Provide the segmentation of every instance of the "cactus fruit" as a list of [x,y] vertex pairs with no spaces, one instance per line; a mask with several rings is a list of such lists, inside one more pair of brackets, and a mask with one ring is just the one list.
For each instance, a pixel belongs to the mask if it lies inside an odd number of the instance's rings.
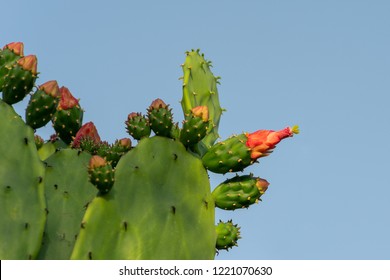
[[134,138],[134,139],[139,140],[145,137],[149,137],[151,133],[151,129],[147,118],[140,113],[136,113],[134,112],[129,114],[126,122],[125,122],[128,134]]
[[37,154],[33,131],[29,126],[26,126],[22,119],[16,114],[12,107],[0,100],[0,133],[1,137],[0,146],[0,208],[1,215],[0,224],[0,259],[35,259],[40,249],[46,218],[46,204],[44,194],[44,182],[45,178],[44,167]]
[[37,59],[35,55],[31,55],[19,58],[16,62],[12,64],[7,74],[4,79],[4,83],[2,88],[3,96],[3,101],[9,104],[14,104],[22,100],[33,88],[35,81],[37,77]]
[[57,81],[53,80],[45,83],[40,86],[32,95],[26,109],[26,124],[30,125],[34,129],[36,129],[44,126],[51,120],[56,109],[57,103],[59,96],[59,89]]
[[224,141],[217,143],[209,149],[207,153],[203,156],[202,160],[206,168],[211,171],[215,173],[222,173],[242,171],[246,167],[250,165],[254,162],[250,156],[250,149],[245,145],[247,138],[245,134],[240,135],[236,135],[229,138]]
[[54,129],[58,135],[66,144],[70,144],[78,131],[81,128],[83,116],[83,111],[79,104],[79,102],[76,98],[75,99],[67,87],[61,87],[60,92],[61,98],[56,111],[52,120]]
[[186,116],[185,120],[183,121],[183,125],[182,129],[180,133],[180,141],[187,147],[192,147],[205,137],[207,133],[209,122],[208,110],[207,106],[197,106],[190,111]]
[[216,235],[214,221],[214,209],[207,172],[198,158],[188,153],[182,143],[163,137],[156,136],[149,138],[145,138],[139,141],[138,145],[121,158],[116,168],[115,181],[113,188],[108,194],[96,197],[89,205],[82,222],[81,228],[72,255],[72,259],[213,259],[215,254],[215,245]]
[[110,191],[114,183],[114,170],[111,165],[103,158],[97,155],[93,155],[90,160],[88,167],[89,179],[91,183],[97,187],[101,194],[105,194]]
[[43,238],[42,247],[38,256],[39,259],[49,259],[54,260],[65,259],[69,259],[80,228],[80,222],[90,201],[94,198],[97,192],[93,185],[89,181],[87,170],[87,166],[91,156],[87,153],[68,148],[57,151],[45,160],[46,165],[45,182],[45,191],[48,213],[45,231]]
[[24,44],[20,42],[13,42],[15,43],[10,43],[4,46],[4,47],[0,52],[0,90],[1,92],[4,84],[4,80],[12,66],[18,59],[24,56]]
[[210,69],[211,65],[211,61],[206,61],[203,54],[200,54],[199,50],[186,52],[186,57],[185,61],[182,65],[183,73],[183,94],[181,102],[182,108],[185,115],[189,113],[192,108],[203,105],[208,107],[210,119],[210,124],[207,135],[197,146],[198,153],[202,155],[210,148],[219,137],[218,130],[221,115],[223,110],[220,106],[217,85],[219,78],[214,76]]
[[151,104],[148,109],[148,118],[150,126],[154,133],[158,136],[171,137],[171,132],[173,124],[173,119],[171,109],[169,109],[169,105],[167,105],[160,99],[155,99]]
[[216,187],[212,193],[216,206],[222,209],[227,210],[232,210],[249,207],[252,204],[257,203],[262,195],[264,194],[268,187],[269,183],[265,180],[258,177],[253,177],[253,175],[249,175],[239,176],[238,175],[234,177],[225,181]]
[[259,158],[269,155],[278,143],[283,139],[299,133],[298,125],[291,127],[287,127],[279,131],[267,130],[259,130],[253,133],[247,133],[233,136],[224,141],[216,143],[202,158],[205,167],[209,170],[216,173],[222,173],[242,171],[243,169],[252,164]]
[[234,246],[237,246],[237,240],[241,238],[240,235],[240,228],[232,223],[232,220],[227,221],[229,222],[224,222],[220,221],[216,227],[217,236],[216,247],[219,251],[221,249],[228,250]]

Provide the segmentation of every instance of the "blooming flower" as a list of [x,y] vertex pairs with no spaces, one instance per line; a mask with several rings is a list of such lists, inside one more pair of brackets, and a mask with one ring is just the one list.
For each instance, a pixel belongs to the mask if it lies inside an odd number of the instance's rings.
[[251,158],[254,160],[269,155],[278,143],[283,139],[288,137],[292,137],[295,134],[299,134],[299,129],[297,125],[292,127],[287,127],[279,131],[267,130],[259,130],[255,132],[246,134],[247,138],[246,147],[250,148],[251,154]]

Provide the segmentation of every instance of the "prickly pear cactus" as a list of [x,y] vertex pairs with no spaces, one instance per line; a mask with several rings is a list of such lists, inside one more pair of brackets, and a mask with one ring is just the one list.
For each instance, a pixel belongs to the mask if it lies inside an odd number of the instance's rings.
[[[215,143],[219,137],[218,128],[222,112],[217,89],[218,79],[210,70],[211,64],[198,50],[187,52],[183,66],[183,94],[181,102],[184,118],[181,124],[173,120],[172,108],[159,98],[153,101],[145,113],[129,113],[124,127],[135,142],[127,138],[120,139],[111,144],[101,139],[93,122],[82,123],[84,112],[78,101],[65,86],[60,87],[55,80],[36,86],[37,73],[37,58],[33,55],[23,56],[24,45],[20,42],[7,44],[0,52],[0,88],[3,98],[0,102],[0,203],[0,259],[213,259],[217,250],[228,250],[238,245],[240,227],[231,220],[215,224],[215,208],[238,211],[250,207],[260,201],[269,185],[267,181],[251,174],[230,176],[233,172],[239,172],[269,155],[280,141],[299,132],[297,125],[279,130],[260,130],[250,133],[242,133]],[[10,105],[22,100],[28,94],[32,94],[25,115],[25,122],[18,116]],[[51,120],[55,132],[46,142],[32,131],[46,125]],[[228,177],[212,191],[209,180],[210,172],[223,174]]]
[[36,258],[40,248],[45,225],[47,212],[44,194],[44,177],[45,179],[44,166],[38,156],[34,140],[33,130],[23,122],[21,118],[16,114],[12,107],[0,100],[0,133],[1,137],[0,148],[0,210],[1,214],[0,225],[0,259],[32,259]]
[[214,228],[214,203],[212,199],[207,173],[199,159],[188,153],[181,143],[168,138],[156,136],[141,140],[138,145],[124,156],[117,165],[114,187],[108,194],[96,197],[89,205],[81,224],[81,228],[72,255],[72,259],[214,259],[216,235]]

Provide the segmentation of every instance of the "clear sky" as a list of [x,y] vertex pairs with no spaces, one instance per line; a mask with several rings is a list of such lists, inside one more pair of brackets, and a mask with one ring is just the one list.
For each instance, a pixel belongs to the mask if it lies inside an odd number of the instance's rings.
[[[241,226],[242,237],[238,246],[227,252],[221,251],[217,259],[390,259],[390,144],[390,1],[300,1],[216,1],[95,1],[20,1],[2,1],[0,46],[13,41],[25,42],[25,54],[36,54],[38,58],[39,84],[55,79],[79,98],[81,106],[85,109],[84,122],[94,121],[102,138],[110,142],[127,136],[124,123],[129,112],[144,111],[154,98],[161,98],[172,106],[176,122],[183,119],[179,101],[181,97],[181,65],[186,50],[199,48],[213,64],[213,73],[222,77],[219,92],[221,105],[227,109],[221,120],[220,133],[223,139],[235,133],[267,129],[278,130],[298,123],[302,133],[280,143],[273,154],[246,170],[270,181],[270,186],[261,203],[244,210],[230,212],[216,210],[217,219],[232,220]],[[215,186],[230,176],[211,175],[211,184]],[[49,125],[37,132],[45,138],[54,132]],[[17,106],[20,113],[24,113],[26,102]]]

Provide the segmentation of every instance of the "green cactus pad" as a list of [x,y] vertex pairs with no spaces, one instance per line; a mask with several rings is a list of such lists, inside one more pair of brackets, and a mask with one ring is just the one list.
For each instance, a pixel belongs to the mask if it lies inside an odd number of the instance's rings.
[[187,52],[185,61],[182,65],[183,73],[183,94],[181,102],[182,108],[185,115],[189,113],[191,109],[197,106],[204,105],[208,107],[210,119],[210,125],[208,129],[208,135],[197,145],[198,151],[202,155],[210,148],[219,137],[218,130],[222,109],[220,106],[217,85],[219,77],[214,76],[210,69],[211,65],[211,62],[205,60],[203,54],[199,54],[199,50]]
[[[265,180],[250,175],[238,176],[238,175],[234,177],[225,181],[216,187],[212,193],[213,197],[215,201],[215,205],[220,208],[226,210],[233,210],[242,208],[246,208],[253,204],[258,202],[260,198],[265,191],[268,184]],[[265,189],[262,185],[261,182],[265,182]]]
[[96,197],[90,204],[82,221],[79,234],[71,258],[76,259],[214,259],[216,236],[214,221],[214,205],[210,191],[210,187],[207,173],[199,159],[187,152],[185,148],[180,142],[164,137],[156,137],[142,139],[138,145],[121,158],[116,168],[115,183],[112,190],[106,195]]
[[35,259],[41,246],[42,237],[46,219],[46,204],[44,194],[44,167],[38,156],[34,139],[33,130],[23,122],[11,107],[0,100],[0,133],[1,137],[0,148],[0,210],[1,214],[0,225],[0,259]]
[[213,146],[208,151],[202,158],[204,165],[207,169],[215,173],[219,173],[223,174],[229,172],[234,172],[241,171],[245,168],[253,163],[253,161],[250,156],[250,149],[245,145],[247,138],[245,134],[240,134],[229,138],[224,141],[219,142]]
[[227,250],[233,247],[233,246],[237,246],[237,240],[241,238],[240,235],[240,228],[236,225],[233,224],[231,220],[227,221],[229,222],[224,222],[220,221],[216,227],[217,237],[216,245],[216,249],[220,250],[222,249]]
[[67,148],[67,146],[62,140],[58,139],[58,140],[51,142],[53,141],[49,141],[45,143],[38,149],[38,153],[39,157],[42,161],[46,160],[48,158],[58,150]]
[[91,156],[87,153],[69,149],[64,149],[56,152],[46,160],[46,167],[45,190],[47,201],[48,216],[41,250],[38,257],[41,259],[69,259],[80,228],[80,224],[88,204],[95,196],[97,192],[95,187],[89,182],[87,168],[89,160]]

